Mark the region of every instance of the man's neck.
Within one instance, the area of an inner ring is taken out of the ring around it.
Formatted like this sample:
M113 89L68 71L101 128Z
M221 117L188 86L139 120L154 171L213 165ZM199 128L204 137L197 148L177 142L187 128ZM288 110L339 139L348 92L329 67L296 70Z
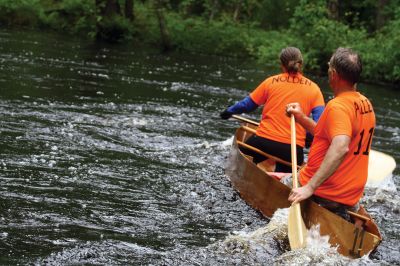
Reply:
M348 92L355 91L357 90L356 85L357 84L352 85L347 82L345 82L343 81L338 84L334 90L334 95L335 97L344 92Z

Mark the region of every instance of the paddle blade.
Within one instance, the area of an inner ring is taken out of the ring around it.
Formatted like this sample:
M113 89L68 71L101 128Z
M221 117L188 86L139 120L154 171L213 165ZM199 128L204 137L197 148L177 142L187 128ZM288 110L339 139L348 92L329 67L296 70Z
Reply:
M304 222L301 216L300 205L299 203L292 205L289 210L288 223L288 234L290 246L292 250L297 249L303 248L306 246L306 242L307 230L305 226Z
M382 183L385 179L387 177L392 173L396 166L396 163L393 157L379 151L371 150L369 156L368 172L367 187L378 187L380 183Z

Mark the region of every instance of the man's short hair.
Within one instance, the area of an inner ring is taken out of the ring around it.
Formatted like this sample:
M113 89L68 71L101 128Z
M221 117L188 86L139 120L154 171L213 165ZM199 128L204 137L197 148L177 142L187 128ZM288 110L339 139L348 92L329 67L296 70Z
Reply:
M339 47L334 53L331 58L330 62L330 66L335 69L339 76L343 79L347 81L351 84L355 84L359 81L362 70L362 64L360 56L355 52L352 49L348 48Z

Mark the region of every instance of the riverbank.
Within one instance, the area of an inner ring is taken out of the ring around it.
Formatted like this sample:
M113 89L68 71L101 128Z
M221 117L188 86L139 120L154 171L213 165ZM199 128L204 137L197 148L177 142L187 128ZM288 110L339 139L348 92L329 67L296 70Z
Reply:
M263 64L274 67L278 64L277 55L284 46L297 46L304 52L304 70L318 75L325 75L329 58L333 51L340 46L352 47L362 55L364 67L363 74L363 81L380 84L390 84L396 88L400 88L400 68L398 64L400 53L398 47L400 32L400 8L395 8L386 23L375 31L367 30L360 21L357 25L333 19L324 1L298 1L296 7L282 13L283 23L268 27L257 20L256 14L240 19L229 16L221 11L218 17L205 7L203 11L188 11L189 8L200 8L187 3L164 5L158 1L77 1L73 0L53 1L46 0L24 1L0 0L0 24L10 26L20 26L43 30L53 30L83 37L114 42L140 42L159 47L164 50L175 50L214 55L232 56L243 58L253 58ZM132 3L132 7L128 9L123 4Z

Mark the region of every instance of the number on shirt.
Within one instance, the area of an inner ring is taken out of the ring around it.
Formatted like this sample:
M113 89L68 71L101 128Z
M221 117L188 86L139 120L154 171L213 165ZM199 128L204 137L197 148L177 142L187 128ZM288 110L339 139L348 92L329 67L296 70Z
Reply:
M368 141L365 149L362 154L364 155L368 155L372 137L374 131L374 127L371 127L369 131ZM364 135L364 130L365 132L364 128L360 133L360 142L359 140L357 151L354 152L354 155L358 155L360 152L362 144L362 142Z

